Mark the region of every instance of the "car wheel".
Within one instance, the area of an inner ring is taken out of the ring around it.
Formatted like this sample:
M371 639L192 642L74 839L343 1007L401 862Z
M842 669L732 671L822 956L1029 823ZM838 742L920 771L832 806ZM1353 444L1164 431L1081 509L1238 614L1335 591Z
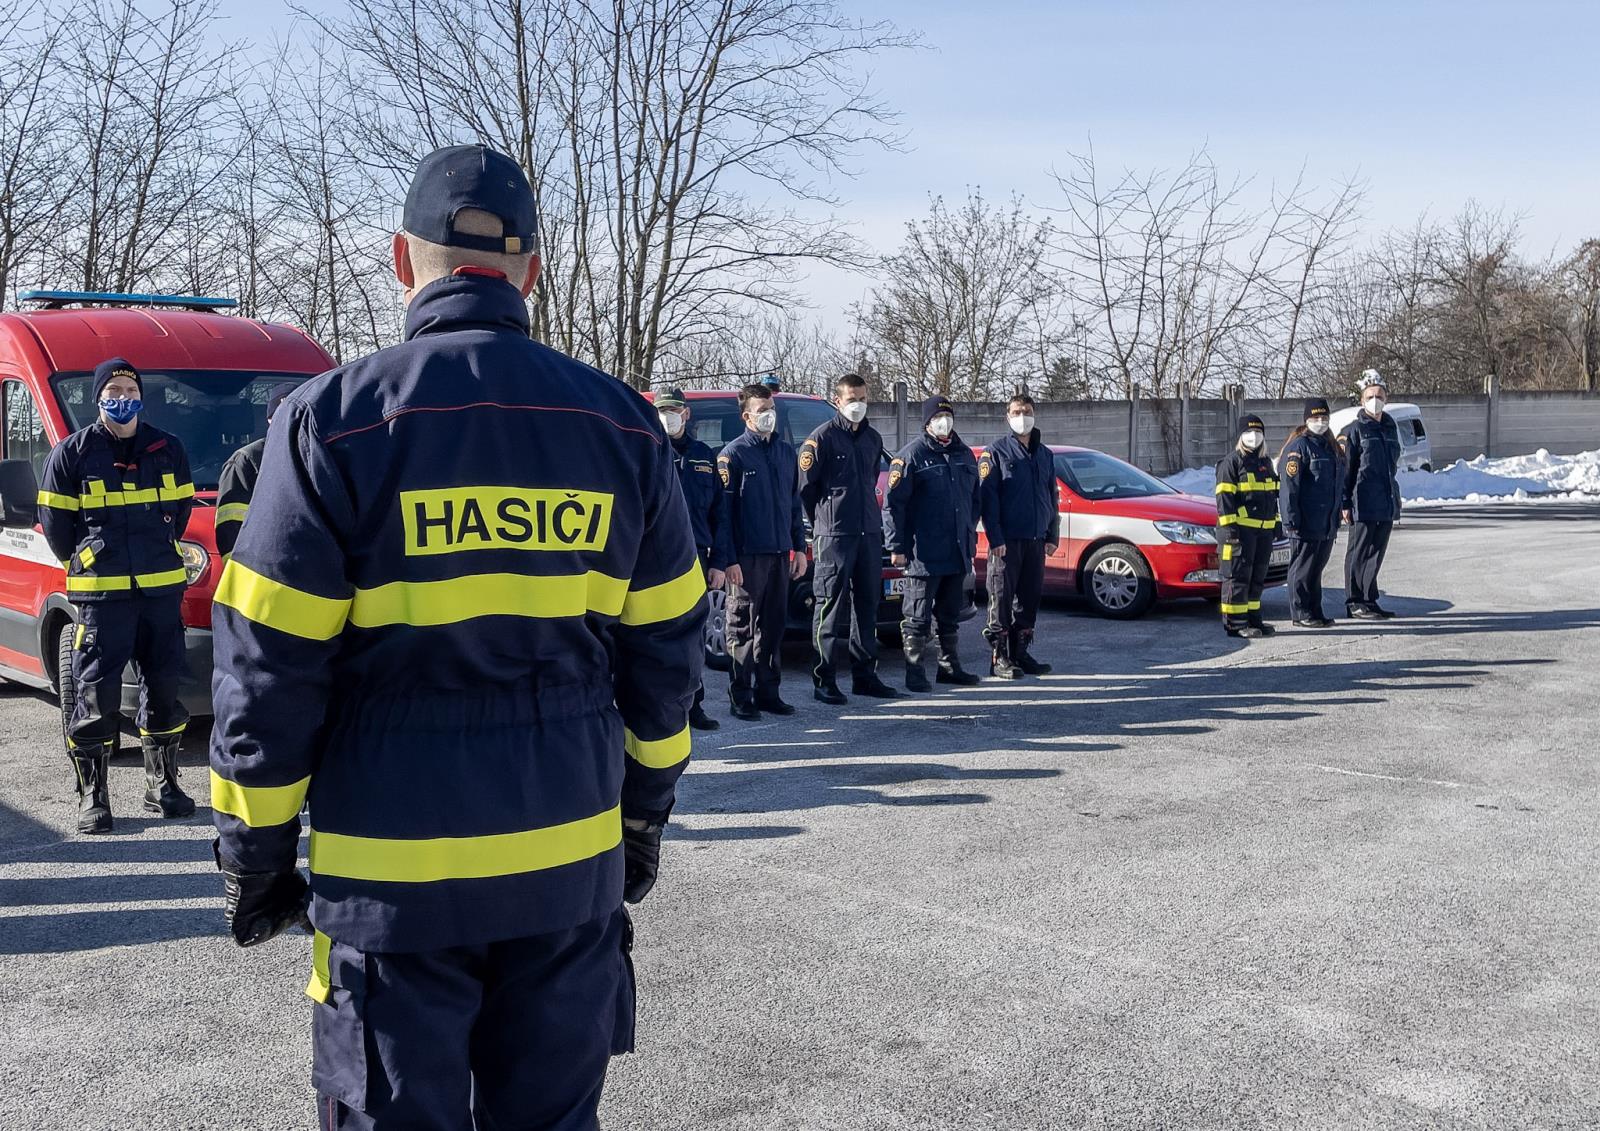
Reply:
M709 609L706 621L704 638L705 666L713 670L728 671L731 666L731 658L727 651L727 631L726 592L719 589L708 590Z
M77 626L70 620L64 622L58 632L56 644L57 672L57 690L61 713L62 730L64 738L74 711L78 691L73 677L73 645Z
M1155 586L1152 571L1143 556L1133 547L1123 544L1110 544L1099 549L1091 555L1083 570L1085 596L1101 615L1115 619L1134 619L1147 612L1155 600Z

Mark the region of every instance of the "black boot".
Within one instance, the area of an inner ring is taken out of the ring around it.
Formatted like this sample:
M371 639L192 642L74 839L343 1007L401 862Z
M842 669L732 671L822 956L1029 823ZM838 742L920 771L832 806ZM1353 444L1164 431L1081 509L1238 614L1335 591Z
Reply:
M108 783L109 760L115 743L102 743L73 748L69 752L77 780L77 791L80 798L78 832L86 834L100 834L112 832L113 820L110 809Z
M189 817L195 812L195 803L178 785L178 757L181 735L167 736L143 736L142 747L147 786L143 806L145 810L169 819Z
M753 698L749 692L739 693L730 690L730 713L734 718L746 721L759 721L760 713L754 702Z
M871 698L888 699L898 698L898 694L890 687L874 672L852 676L852 694Z
M964 686L977 685L980 681L978 676L963 669L958 656L954 636L940 635L939 640L940 656L936 678L937 683Z
M990 673L997 678L1008 680L1016 680L1024 677L1021 669L1014 664L1009 653L1009 645L1004 637L991 643L993 648Z
M814 681L814 698L823 703L830 705L844 705L848 703L848 699L838 687L836 681L831 677L825 680Z
M1049 673L1052 669L1051 665L1036 660L1029 654L1028 647L1032 638L1032 630L1017 630L1013 632L1012 647L1012 656L1015 664L1026 675L1037 676Z
M704 731L714 731L720 728L720 722L707 714L701 704L697 703L691 707L688 718L689 725L692 729Z
M905 682L908 692L927 693L933 690L932 686L927 677L924 665L927 637L903 633L903 649L906 661L906 675Z

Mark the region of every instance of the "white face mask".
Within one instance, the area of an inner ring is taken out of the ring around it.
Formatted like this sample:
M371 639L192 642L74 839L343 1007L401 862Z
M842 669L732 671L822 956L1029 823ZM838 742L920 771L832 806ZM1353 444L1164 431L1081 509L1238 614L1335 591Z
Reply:
M1307 429L1312 433L1320 435L1326 434L1330 428L1330 423L1328 419L1320 418L1308 419L1306 422Z
M841 414L850 424L858 424L864 420L868 411L868 404L864 401L852 401L844 404L840 409Z
M1364 406L1369 415L1376 417L1380 417L1383 413L1385 405L1385 400L1381 397L1367 397L1364 402Z
M685 421L683 413L676 411L661 411L658 415L664 429L669 436L676 437L682 433Z
M1020 436L1024 436L1031 432L1034 426L1034 417L1030 415L1013 415L1008 417L1008 424L1012 432Z
M952 416L948 414L941 414L936 416L929 422L928 429L933 436L940 439L948 438L952 434L954 425Z
M764 435L771 434L776 427L777 417L776 410L769 409L755 414L753 420L754 427L757 432Z
M1241 438L1241 442L1246 449L1255 450L1260 448L1264 442L1264 432L1252 429L1242 433Z

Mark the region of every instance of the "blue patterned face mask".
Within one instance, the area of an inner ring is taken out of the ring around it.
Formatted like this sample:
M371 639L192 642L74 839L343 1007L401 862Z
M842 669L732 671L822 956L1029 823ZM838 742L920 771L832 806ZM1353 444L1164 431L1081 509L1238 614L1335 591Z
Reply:
M133 420L142 409L142 400L138 399L116 398L107 398L99 401L99 409L112 421L119 424L126 424Z

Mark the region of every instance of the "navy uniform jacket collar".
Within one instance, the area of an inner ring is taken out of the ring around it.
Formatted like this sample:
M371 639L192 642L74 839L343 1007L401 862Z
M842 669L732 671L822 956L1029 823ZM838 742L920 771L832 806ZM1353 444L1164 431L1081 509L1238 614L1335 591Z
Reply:
M432 282L417 292L407 310L404 336L407 341L424 334L443 333L467 329L485 329L529 335L530 323L525 302L520 292L503 278L475 275L452 275Z
M131 438L133 442L132 451L135 456L142 454L158 441L166 438L166 434L140 419ZM118 445L125 442L124 438L116 436L106 425L104 419L98 418L87 429L98 443L102 444L115 453Z
M747 426L745 431L745 435L750 442L760 444L769 444L776 435L776 429L769 433L763 434Z

